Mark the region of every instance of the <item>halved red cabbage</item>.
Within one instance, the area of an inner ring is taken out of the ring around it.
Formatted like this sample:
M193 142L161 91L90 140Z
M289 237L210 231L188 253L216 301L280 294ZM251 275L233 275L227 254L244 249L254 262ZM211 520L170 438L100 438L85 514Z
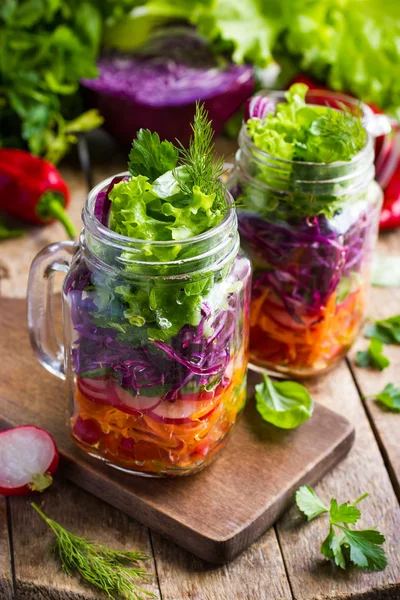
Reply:
M190 137L196 100L204 101L216 133L220 133L225 124L251 94L254 86L254 69L248 65L235 65L225 58L212 54L205 39L189 28L170 28L156 34L133 55L111 54L100 57L97 64L100 76L96 79L84 79L81 84L87 89L88 103L99 109L105 120L105 128L121 143L130 144L138 129L142 127L158 132L161 138L173 141L177 138L186 144Z

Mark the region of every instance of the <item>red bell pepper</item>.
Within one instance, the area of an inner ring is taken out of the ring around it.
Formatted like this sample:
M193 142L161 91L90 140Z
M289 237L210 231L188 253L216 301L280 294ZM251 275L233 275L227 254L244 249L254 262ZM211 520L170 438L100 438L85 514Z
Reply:
M74 227L65 211L70 199L69 189L56 168L50 163L25 151L16 149L0 148L0 210L5 213L35 224L47 224L59 219L70 237L76 236Z
M384 188L384 201L380 219L380 230L394 229L400 226L400 158L394 172L390 179ZM384 152L385 156L381 156L380 153L384 145L383 142L384 136L376 137L375 146L375 152L378 159L375 164L379 169L379 163L383 162L388 153L392 153L394 146L393 139L390 140L389 145ZM329 89L305 75L301 74L295 77L291 83L305 83L311 89ZM367 104L375 114L382 114L382 110L372 104Z
M399 161L396 169L384 191L384 202L380 218L380 230L394 229L400 226L400 161Z

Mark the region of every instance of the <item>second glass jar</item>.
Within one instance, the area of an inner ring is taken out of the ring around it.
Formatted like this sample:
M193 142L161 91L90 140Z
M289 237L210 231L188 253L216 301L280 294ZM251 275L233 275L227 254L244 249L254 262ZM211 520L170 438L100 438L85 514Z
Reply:
M374 158L373 139L369 136L365 147L350 162L324 163L306 163L280 159L259 150L249 137L244 124L239 137L237 164L227 185L239 204L239 229L242 245L253 262L252 299L250 313L250 362L258 367L300 378L321 373L335 365L353 343L359 331L365 314L372 256L376 243L383 192L374 180ZM321 100L316 91L307 101L317 104L326 103L326 96ZM305 207L304 216L295 215L291 207L300 203ZM319 211L319 200L325 207L328 201L332 207L328 215ZM283 93L274 93L277 101L284 101Z

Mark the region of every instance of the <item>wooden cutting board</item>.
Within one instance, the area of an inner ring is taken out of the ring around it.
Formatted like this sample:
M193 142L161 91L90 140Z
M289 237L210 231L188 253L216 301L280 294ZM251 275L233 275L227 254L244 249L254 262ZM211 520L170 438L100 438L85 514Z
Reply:
M54 436L62 455L61 474L78 485L179 544L208 562L219 563L227 562L258 538L281 514L292 501L295 490L304 483L313 485L347 454L354 440L354 428L345 418L321 406L316 406L312 419L292 431L280 430L262 421L255 410L252 390L260 375L251 374L248 392L248 405L238 426L225 448L214 463L195 476L172 479L151 479L124 474L87 455L76 447L69 437L67 426L67 409L63 382L47 372L37 363L29 343L25 318L26 305L24 300L0 299L0 429L28 423L45 428Z

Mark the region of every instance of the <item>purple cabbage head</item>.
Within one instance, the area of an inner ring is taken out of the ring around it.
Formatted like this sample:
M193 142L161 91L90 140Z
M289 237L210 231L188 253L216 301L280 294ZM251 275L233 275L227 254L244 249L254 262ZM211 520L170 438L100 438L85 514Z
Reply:
M204 102L216 132L220 133L227 121L251 94L254 86L254 71L250 65L235 65L226 58L214 56L204 39L191 28L169 28L155 35L133 55L115 53L102 55L97 64L99 75L97 79L84 79L82 84L86 90L88 103L99 109L105 120L105 128L121 143L130 144L139 128L147 128L158 133L162 139L179 140L186 145L189 141L196 100Z

